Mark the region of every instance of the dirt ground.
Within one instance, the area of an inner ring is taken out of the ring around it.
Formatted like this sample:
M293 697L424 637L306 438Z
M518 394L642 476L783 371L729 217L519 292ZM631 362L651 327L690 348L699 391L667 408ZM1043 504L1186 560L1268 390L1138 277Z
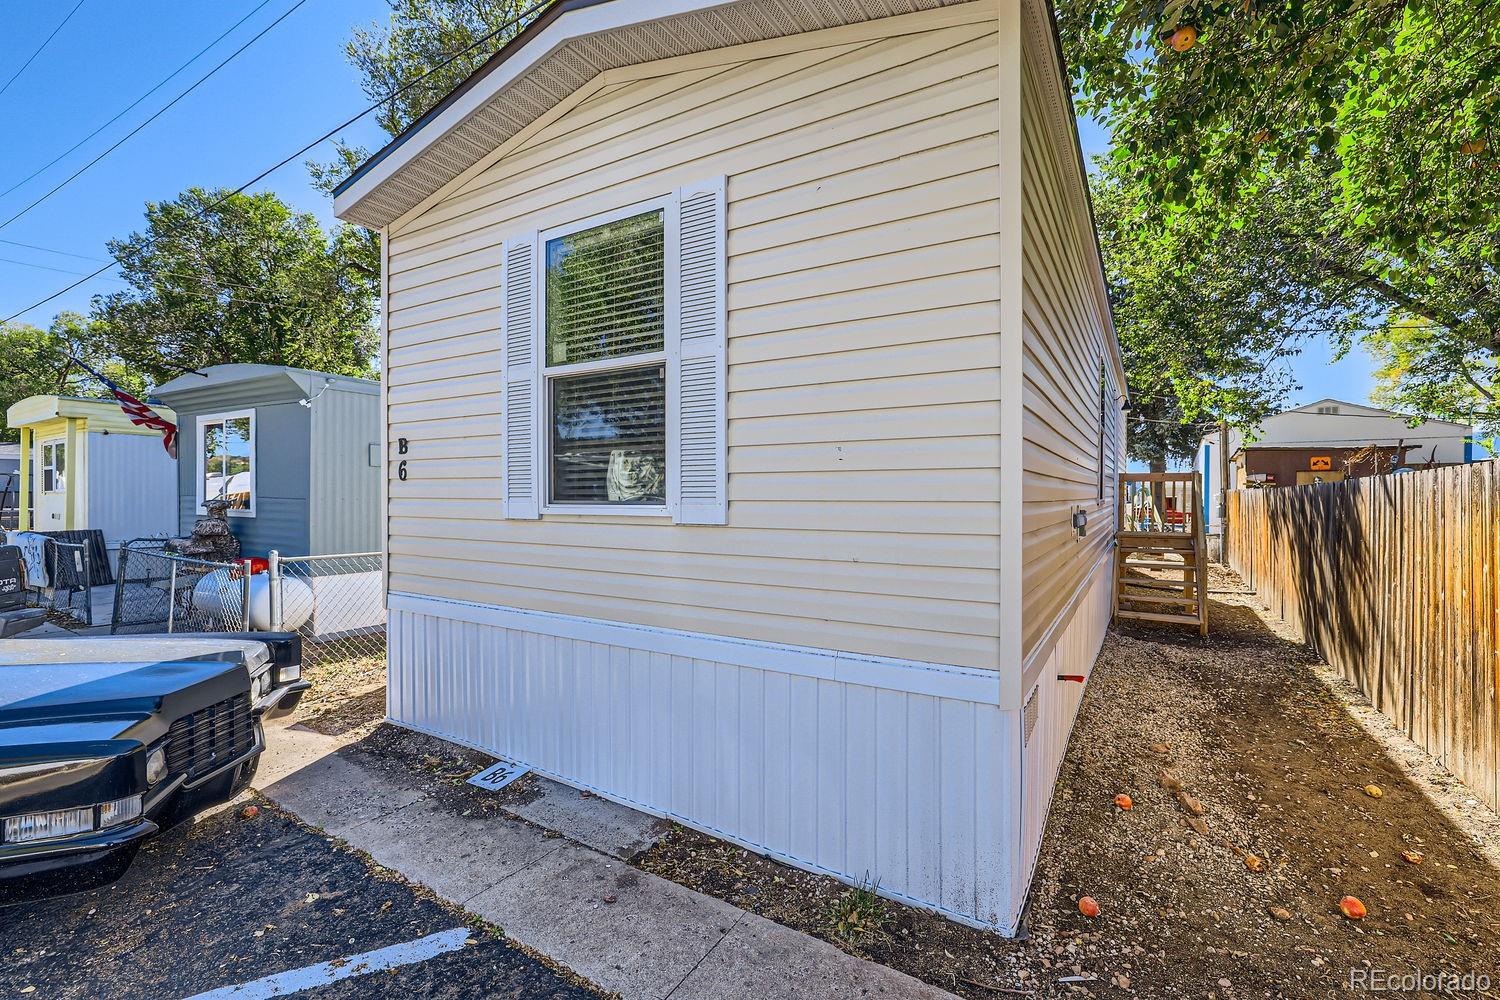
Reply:
M1129 627L1111 631L1089 688L1056 789L1027 914L1027 938L1013 942L886 901L870 941L856 946L840 939L831 926L847 888L680 828L637 862L643 867L968 997L1099 995L1206 998L1339 996L1367 976L1474 972L1489 976L1495 987L1465 995L1500 996L1500 820L1306 651L1257 614L1238 579L1220 572L1213 579L1212 632L1206 641L1182 627ZM1340 899L1351 894L1363 902L1369 914L1356 922L1340 913ZM1079 914L1078 899L1087 894L1102 910L1092 919ZM1119 792L1133 797L1129 812L1113 805Z
M354 733L362 735L371 730L384 718L386 669L384 656L358 656L339 659L312 659L304 665L304 676L312 685L294 712L296 723L326 735L339 736Z

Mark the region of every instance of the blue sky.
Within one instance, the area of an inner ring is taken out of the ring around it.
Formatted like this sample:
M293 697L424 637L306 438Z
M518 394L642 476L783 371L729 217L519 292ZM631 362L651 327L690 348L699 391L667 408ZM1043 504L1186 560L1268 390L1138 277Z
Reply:
M141 228L144 202L170 198L189 185L236 187L368 104L342 51L352 27L386 18L385 0L310 0L168 112L41 205L0 230L0 239L65 251L91 260L0 243L0 316L7 316L65 286L103 262L105 241ZM190 56L256 7L260 0L226 0L220 3L149 0L123 4L106 0L84 0L78 11L19 78L0 97L0 122L7 140L0 161L0 191L9 188L135 100ZM7 219L143 120L296 2L269 0L265 7L119 122L37 178L0 199L0 220ZM1296 405L1329 396L1364 402L1371 387L1371 362L1362 352L1331 366L1325 344L1314 342L1291 366L1303 388L1290 400ZM0 83L9 78L71 8L72 0L11 0L0 37ZM291 204L331 222L328 200L310 187L300 159L261 182ZM44 327L60 308L86 310L92 295L122 287L101 277L18 318ZM1085 121L1081 132L1087 156L1108 150L1108 135L1096 124ZM345 139L374 148L384 136L368 118L345 133Z
M76 276L8 261L88 273L105 261L105 241L141 228L145 201L168 199L190 185L236 187L367 105L355 72L344 59L343 45L353 26L384 19L389 10L383 0L310 0L166 113L44 203L0 230L0 238L96 258L87 260L0 243L0 316L7 316L71 283ZM0 157L0 191L10 187L112 117L258 5L260 0L214 2L85 0L74 16L0 99L5 151ZM240 27L121 120L47 172L0 199L0 220L6 220L129 131L293 5L296 0L271 0ZM0 39L0 84L10 77L71 8L74 0L14 0L7 4ZM261 182L292 204L331 221L328 200L310 187L300 159ZM123 287L102 277L18 318L44 327L61 307L86 311L91 295ZM366 119L345 135L354 142L378 146L384 134Z

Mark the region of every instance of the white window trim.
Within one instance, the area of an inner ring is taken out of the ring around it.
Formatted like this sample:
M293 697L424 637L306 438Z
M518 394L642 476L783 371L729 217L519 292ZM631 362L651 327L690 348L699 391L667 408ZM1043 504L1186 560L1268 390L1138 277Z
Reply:
M254 408L239 410L200 415L196 418L195 446L197 470L195 490L196 494L196 510L199 515L204 513L205 452L203 431L206 425L225 422L233 419L248 418L250 425L250 504L247 510L230 509L226 513L231 517L256 517L258 494L257 484L258 472L256 413Z
M677 406L676 354L680 350L678 272L680 228L678 194L674 192L539 232L534 262L537 309L533 332L533 356L536 360L536 385L533 393L538 483L541 515L672 518L674 472L677 454L675 411ZM547 362L546 338L547 316L546 283L547 249L549 241L653 211L662 211L664 228L664 348L659 351L597 360L553 369ZM665 416L666 504L655 505L559 503L551 500L552 472L552 386L557 379L612 370L645 367L655 364L663 366L665 387L664 412Z
M54 495L66 493L67 460L66 453L66 441L62 438L45 440L39 444L37 453L38 461L37 470L38 488L37 492L43 495ZM50 450L54 458L58 447L64 448L65 461L64 466L64 482L63 489L45 489L44 485L47 481L45 472L50 469L53 473L52 480L55 486L57 479L55 464L49 463L47 457Z

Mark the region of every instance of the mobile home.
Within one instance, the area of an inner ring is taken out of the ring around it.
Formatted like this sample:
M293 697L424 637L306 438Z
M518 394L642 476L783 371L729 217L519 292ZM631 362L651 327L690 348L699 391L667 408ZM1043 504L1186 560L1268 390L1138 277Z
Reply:
M116 561L119 544L132 538L173 534L174 462L159 431L135 426L116 401L41 394L17 401L7 409L7 426L20 432L16 489L19 493L17 527L41 532L99 530L112 563ZM157 412L168 421L174 418L171 410L156 406Z
M183 536L204 513L204 501L219 498L229 501L228 518L245 556L264 556L272 549L288 555L370 552L379 549L379 387L370 380L274 365L230 364L185 374L152 391L175 408L179 418L175 521Z
M444 100L353 174L335 194L338 216L382 231L390 708L395 722L514 759L562 780L820 873L878 882L881 893L981 926L1015 931L1069 729L1109 619L1114 483L1121 456L1122 381L1066 81L1048 7L1039 0L611 0L558 0Z

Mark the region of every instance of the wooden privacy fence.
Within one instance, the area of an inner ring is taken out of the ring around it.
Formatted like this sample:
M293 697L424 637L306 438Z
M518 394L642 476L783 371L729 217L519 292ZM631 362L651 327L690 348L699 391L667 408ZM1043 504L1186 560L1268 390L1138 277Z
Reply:
M1272 612L1279 615L1393 721L1489 803L1500 809L1500 586L1500 461L1310 486L1231 491L1227 497L1226 558Z

